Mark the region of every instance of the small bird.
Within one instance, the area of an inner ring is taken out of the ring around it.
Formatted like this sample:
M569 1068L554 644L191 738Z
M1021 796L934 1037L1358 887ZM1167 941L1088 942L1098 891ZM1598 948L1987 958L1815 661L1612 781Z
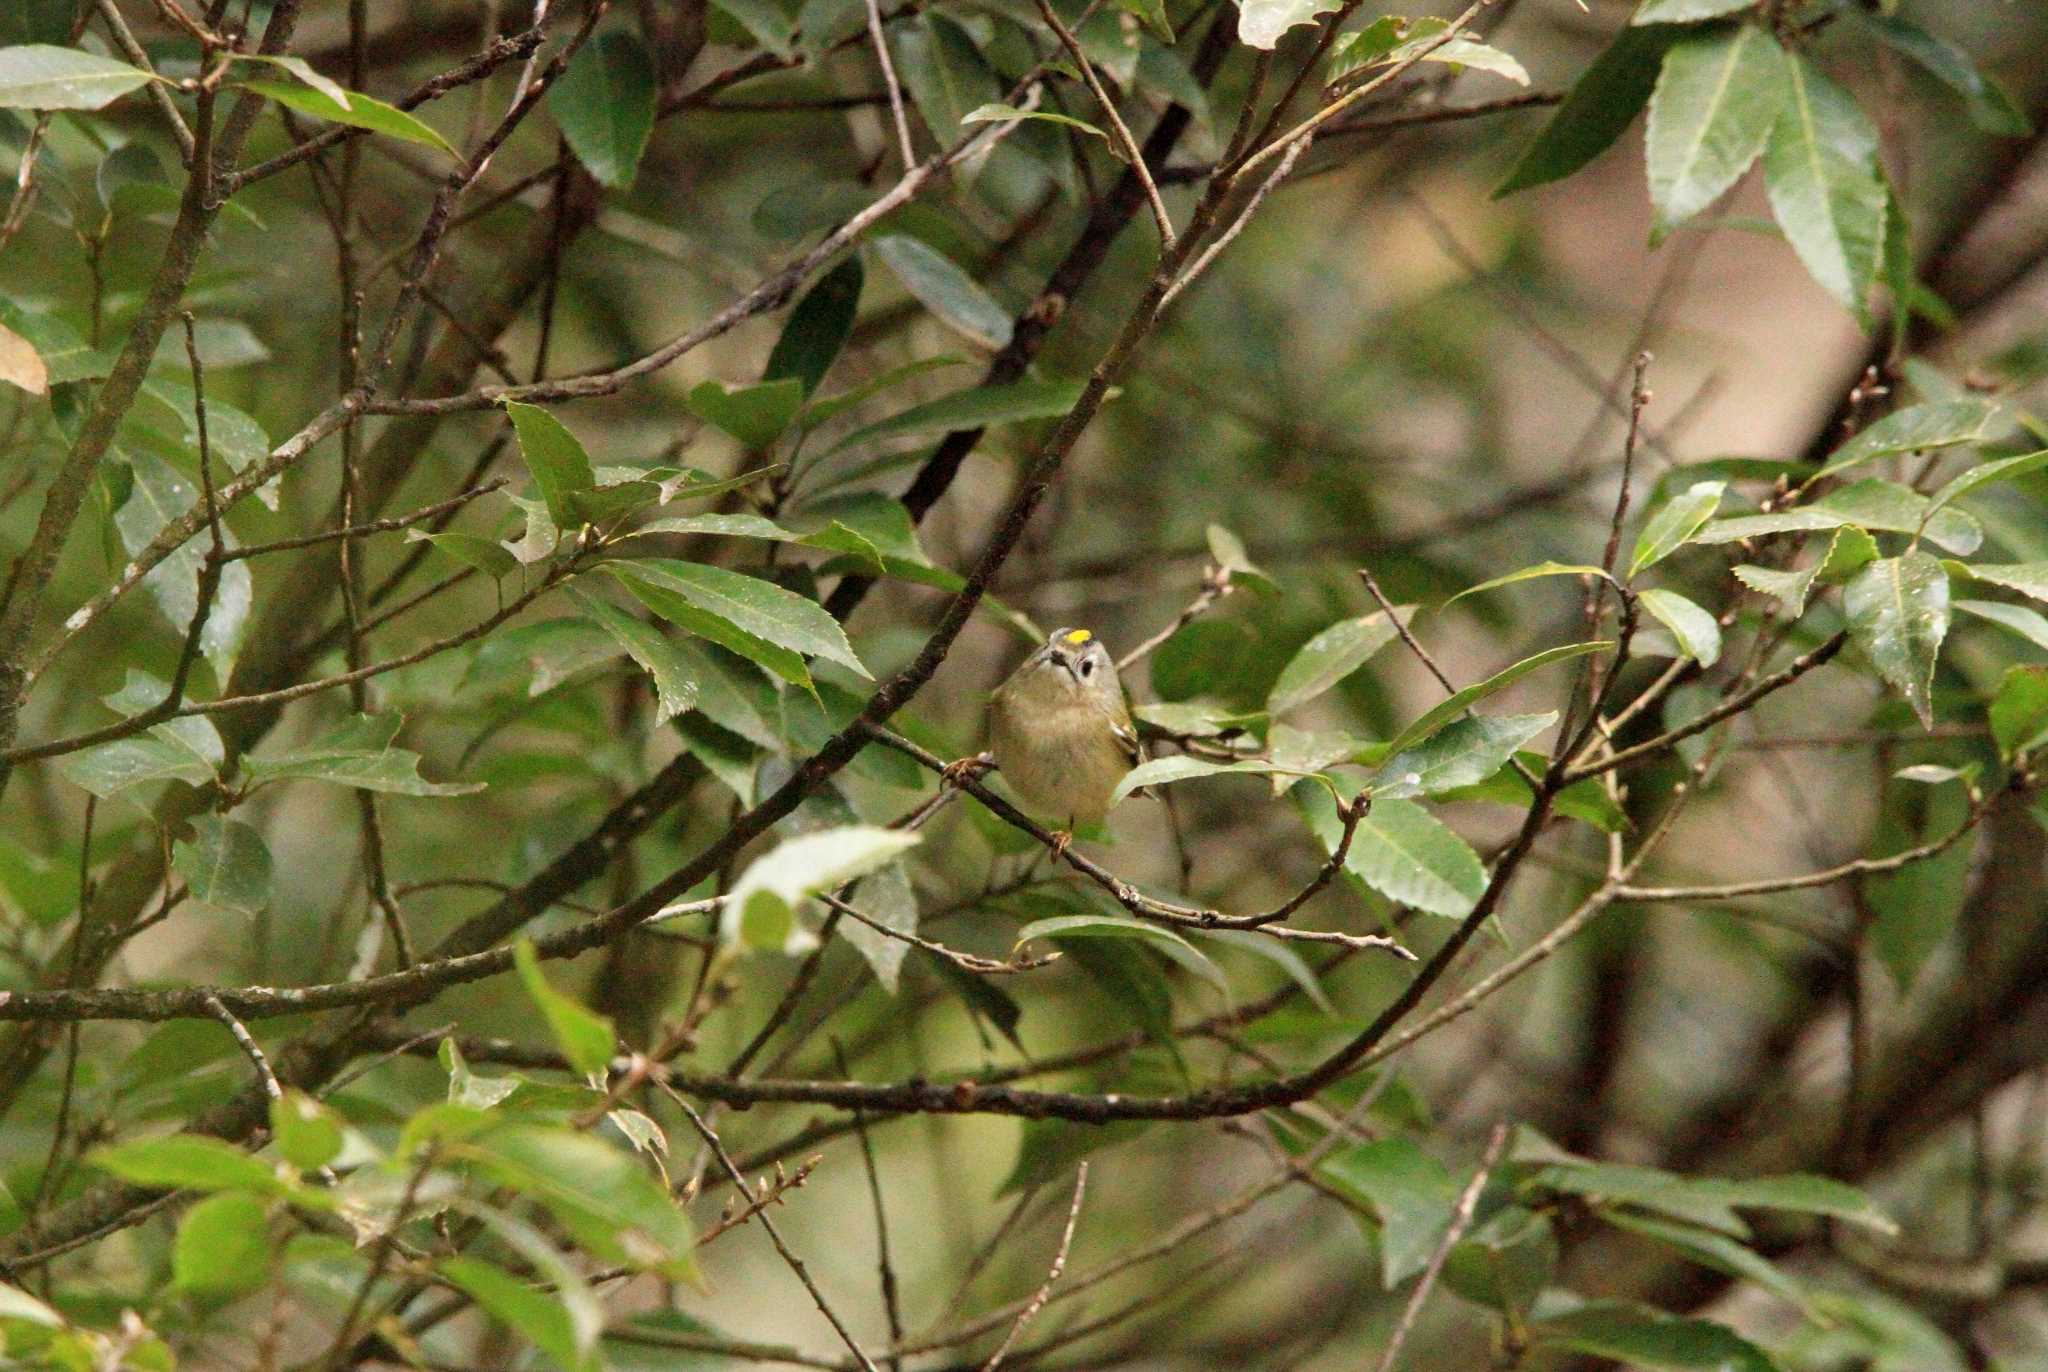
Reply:
M1140 760L1138 739L1113 659L1095 634L1083 627L1057 630L995 691L990 712L990 750L996 764L1015 792L1032 810L1066 826L1055 834L1055 856L1064 852L1077 826L1100 823L1110 808L1112 791Z

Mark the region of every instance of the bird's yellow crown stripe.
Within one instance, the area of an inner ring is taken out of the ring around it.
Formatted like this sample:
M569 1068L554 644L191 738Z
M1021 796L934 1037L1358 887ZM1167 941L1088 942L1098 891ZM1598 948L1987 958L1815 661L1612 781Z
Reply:
M1080 645L1086 643L1093 637L1092 632L1086 629L1074 629L1063 636L1066 642L1073 645Z

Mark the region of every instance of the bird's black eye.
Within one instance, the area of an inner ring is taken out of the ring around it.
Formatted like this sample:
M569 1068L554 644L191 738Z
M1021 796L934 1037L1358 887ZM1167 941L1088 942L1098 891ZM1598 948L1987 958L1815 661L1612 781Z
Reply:
M1080 674L1084 677L1091 676L1094 669L1094 662L1092 658L1084 658L1081 663L1079 668Z

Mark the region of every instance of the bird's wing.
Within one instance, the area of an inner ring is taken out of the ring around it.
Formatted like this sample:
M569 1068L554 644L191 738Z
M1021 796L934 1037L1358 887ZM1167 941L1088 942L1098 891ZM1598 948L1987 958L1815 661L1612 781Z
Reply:
M1101 708L1109 718L1114 738L1131 766L1136 766L1142 757L1139 738L1131 718L1127 702L1120 692L1113 700L1103 703Z

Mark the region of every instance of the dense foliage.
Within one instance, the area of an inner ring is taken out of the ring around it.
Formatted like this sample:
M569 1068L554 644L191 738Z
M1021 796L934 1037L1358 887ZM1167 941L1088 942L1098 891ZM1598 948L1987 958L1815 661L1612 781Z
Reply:
M2048 1141L2048 815L2036 769L2048 745L2048 432L2029 409L2048 363L2038 323L2048 12L1840 0L1646 0L1630 9L1481 0L1454 14L1386 16L1354 0L349 0L13 0L0 15L0 136L16 169L0 229L0 1341L10 1367L1247 1367L2017 1370L2048 1357L2040 1167ZM975 766L988 690L1055 625L1087 625L1114 649L1147 748L1108 824L1072 836Z

